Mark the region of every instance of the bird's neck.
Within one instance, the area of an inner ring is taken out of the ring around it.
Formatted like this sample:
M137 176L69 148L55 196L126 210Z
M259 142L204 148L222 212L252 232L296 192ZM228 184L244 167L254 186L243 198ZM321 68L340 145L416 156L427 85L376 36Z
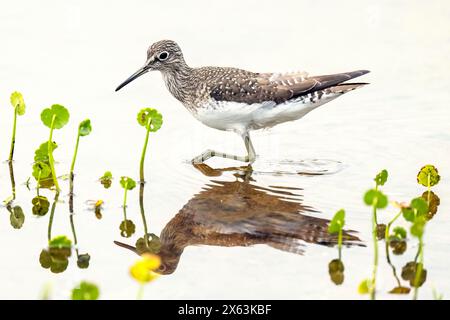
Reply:
M168 89L175 98L184 103L189 99L189 93L192 86L191 79L193 69L188 66L184 61L182 61L169 70L165 70L162 72L163 78Z

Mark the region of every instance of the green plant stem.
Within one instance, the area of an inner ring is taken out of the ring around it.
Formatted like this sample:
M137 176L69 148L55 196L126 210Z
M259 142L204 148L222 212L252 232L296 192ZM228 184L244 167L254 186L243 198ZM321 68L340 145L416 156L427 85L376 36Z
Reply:
M373 206L372 227L372 233L374 245L374 261L372 279L372 284L370 290L370 294L371 300L375 300L376 282L376 277L378 265L378 245L376 228L377 224L376 219L376 202Z
M36 187L37 193L38 198L40 195L39 191L40 187L40 181L42 170L39 170L39 172L37 182L37 189Z
M141 180L140 185L139 200L140 210L144 228L145 235L144 236L145 243L148 248L149 243L148 242L148 230L145 213L144 208L144 184L146 184L142 181Z
M53 219L56 207L56 204L59 198L59 193L60 192L56 191L54 201L52 205L51 211L49 219L48 230L48 241L52 240L51 239L51 233L53 221Z
M13 157L15 146L16 127L17 119L18 109L16 106L14 109L14 114L13 127L11 143L9 157L8 161L11 162L13 161Z
M79 142L80 138L80 134L78 132L76 143L74 152L71 165L70 172L73 173L76 159L78 150Z
M8 161L8 164L10 176L12 191L12 199L11 201L16 199L16 187L15 178L14 174L13 161Z
M342 228L339 229L338 238L338 248L339 260L341 260L342 245L342 241L343 233Z
M396 221L401 214L403 212L399 211L399 213L387 224L385 232L385 248L386 258L388 263L391 267L393 272L393 274L397 282L399 288L400 286L401 288L401 283L396 272L396 268L395 267L392 263L390 259L389 247L390 241L389 237L390 229L391 225Z
M124 191L123 207L124 208L126 208L127 204L127 193L128 189L127 186L128 188L127 184Z
M423 266L424 259L423 256L423 238L421 237L419 237L419 263L417 264L417 268L415 277L414 282L414 294L413 299L416 300L417 300L418 296L419 282L420 282Z
M430 203L430 199L431 183L431 174L428 174L427 179L427 191L428 189L427 196L427 202L429 208Z
M141 156L140 165L140 182L143 183L145 182L144 172L144 168L145 156L147 148L150 130L151 120L150 118L149 120L146 127L147 131L146 130L146 135L144 144Z
M79 254L77 246L77 237L74 222L73 216L73 212L71 212L70 215L70 220L71 228L74 240L74 245L76 249L76 254L78 258Z
M49 138L48 143L48 153L50 168L51 168L53 181L57 192L58 193L60 192L60 188L57 179L55 170L54 165L53 151L52 138L56 116L57 115L53 115L51 125Z

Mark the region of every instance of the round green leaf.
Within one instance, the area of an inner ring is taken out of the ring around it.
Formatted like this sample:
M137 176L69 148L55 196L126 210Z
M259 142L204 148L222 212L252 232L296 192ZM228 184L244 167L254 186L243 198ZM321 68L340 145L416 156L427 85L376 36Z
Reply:
M145 241L144 237L139 238L136 242L135 246L138 254L141 255L144 253L148 253L155 254L159 253L161 246L161 241L159 237L152 233L148 233L150 234L147 234L147 240L149 241Z
M422 167L417 176L417 182L422 185L426 187L428 187L428 181L429 179L430 187L435 185L439 183L440 179L440 176L437 169L434 165L424 165L426 166Z
M26 107L22 94L19 92L13 92L11 95L10 99L11 103L14 108L17 108L17 114L20 115L24 115L25 113Z
M120 181L121 187L125 189L130 190L134 189L136 187L136 183L132 178L124 176L122 176Z
M91 123L89 119L87 119L83 121L79 124L79 127L78 131L80 136L86 136L90 134L92 130Z
M51 173L51 167L44 162L40 161L33 163L33 170L32 174L33 176L36 180L41 179L47 178Z
M370 190L365 193L364 197L364 201L367 205L374 206L379 209L382 209L388 206L388 198L380 191L373 189Z
M132 220L123 220L120 225L121 236L124 237L128 238L132 236L135 232L136 228L135 225Z
M12 227L16 229L20 229L23 225L25 218L25 216L21 207L20 206L16 206L12 208L10 216L10 222Z
M417 213L417 215L424 215L428 213L428 205L426 201L421 197L419 197L412 200L410 205L412 209L415 209Z
M72 294L71 299L74 300L97 300L99 296L99 291L98 286L94 284L89 282L83 281L81 283L72 290Z
M417 216L415 219L410 231L412 235L418 238L421 238L423 235L425 227L426 221L427 221L425 216L421 215L423 216Z
M343 227L345 223L345 211L346 210L342 209L337 212L336 213L332 219L329 225L328 230L329 233L336 233L340 231Z
M106 171L102 177L100 179L101 184L107 189L111 187L112 181L112 173L110 171Z
M71 240L66 236L65 235L61 235L53 238L49 241L49 248L71 248L72 244Z
M398 226L394 228L393 231L394 236L399 239L406 239L407 235L407 231L402 227Z
M32 199L32 205L33 205L32 209L32 213L37 216L44 216L49 210L49 208L50 204L47 198L43 196L37 196Z
M40 145L38 149L35 150L35 152L34 161L37 162L41 161L42 162L48 163L48 141L46 141ZM52 144L52 150L50 151L54 151L57 147L57 145L54 141Z
M55 118L54 125L54 129L60 129L66 125L68 123L70 115L68 110L63 106L61 105L55 104L48 108L44 109L41 114L41 119L45 126L51 128L52 120L54 116Z
M382 170L381 172L377 174L374 180L378 186L383 186L386 182L388 177L388 173L387 170Z
M162 116L156 109L150 108L145 108L140 110L137 116L137 120L140 125L143 126L148 129L148 125L150 122L150 131L154 132L158 131L161 127L163 122L162 117Z

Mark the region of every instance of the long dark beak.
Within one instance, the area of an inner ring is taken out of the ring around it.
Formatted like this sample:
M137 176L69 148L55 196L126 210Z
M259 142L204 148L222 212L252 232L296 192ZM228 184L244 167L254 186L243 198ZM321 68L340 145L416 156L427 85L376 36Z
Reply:
M147 65L141 68L133 74L121 84L115 89L116 92L128 84L142 75L146 73L150 70L150 67Z

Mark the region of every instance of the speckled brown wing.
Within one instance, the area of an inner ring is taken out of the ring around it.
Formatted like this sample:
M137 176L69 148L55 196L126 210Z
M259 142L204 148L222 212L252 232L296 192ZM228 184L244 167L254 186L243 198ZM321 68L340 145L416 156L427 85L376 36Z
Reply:
M360 70L351 72L328 75L316 76L310 77L304 72L280 74L266 73L255 73L241 74L236 77L226 77L219 80L216 86L214 86L211 92L211 97L217 101L230 101L250 104L257 103L262 103L268 101L273 101L277 103L281 103L296 97L335 86L341 83L370 72L366 70Z

